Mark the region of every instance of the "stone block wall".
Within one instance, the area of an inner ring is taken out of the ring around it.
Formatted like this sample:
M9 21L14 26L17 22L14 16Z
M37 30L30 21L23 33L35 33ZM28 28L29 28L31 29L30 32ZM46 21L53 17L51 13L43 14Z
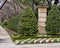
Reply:
M38 6L38 30L40 34L46 34L45 28L46 24L45 25L47 13L47 6Z

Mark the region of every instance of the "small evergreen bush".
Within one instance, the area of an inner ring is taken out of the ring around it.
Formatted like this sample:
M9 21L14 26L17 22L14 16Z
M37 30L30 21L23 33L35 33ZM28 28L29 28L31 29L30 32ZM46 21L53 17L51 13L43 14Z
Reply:
M56 35L60 30L60 12L57 6L55 5L54 4L51 8L51 9L48 14L46 24L46 30L47 34Z
M8 27L6 26L8 25L7 20L5 20L0 24L4 27Z
M7 25L7 20L4 20L2 23L2 25Z
M8 28L12 30L17 31L18 27L19 21L20 16L19 15L13 18L8 20Z
M19 34L23 36L27 36L36 35L38 27L37 29L37 20L35 15L33 11L30 7L27 7L22 13L20 18L18 30Z

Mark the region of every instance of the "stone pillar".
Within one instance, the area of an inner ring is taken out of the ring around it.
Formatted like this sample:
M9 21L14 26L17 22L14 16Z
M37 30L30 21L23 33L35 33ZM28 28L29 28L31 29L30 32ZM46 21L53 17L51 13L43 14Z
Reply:
M47 13L47 10L48 6L38 6L38 32L41 34L46 34L45 27L47 25L45 25Z

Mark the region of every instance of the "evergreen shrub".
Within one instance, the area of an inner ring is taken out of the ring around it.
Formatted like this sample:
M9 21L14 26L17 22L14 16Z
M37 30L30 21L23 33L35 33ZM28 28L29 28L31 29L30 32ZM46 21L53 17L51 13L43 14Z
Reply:
M51 6L51 9L48 14L46 24L46 30L47 34L55 35L59 33L60 31L60 12L57 6L56 5L52 5L54 6Z
M18 30L19 34L23 36L27 36L36 35L38 27L37 29L37 19L31 7L27 7L22 13L22 14L20 18Z
M8 28L12 30L17 31L18 27L19 21L20 16L19 15L13 18L8 20Z

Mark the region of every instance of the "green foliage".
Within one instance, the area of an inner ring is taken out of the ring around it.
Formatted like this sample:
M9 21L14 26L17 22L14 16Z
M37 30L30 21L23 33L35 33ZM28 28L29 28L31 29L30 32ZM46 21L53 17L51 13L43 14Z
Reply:
M52 34L56 35L59 31L60 33L60 12L57 6L55 5L54 4L51 8L51 9L48 14L47 18L46 27L47 34L49 34L54 35Z
M4 27L7 27L8 23L7 24L7 20L4 20L2 23L3 28Z
M45 37L45 35L33 36L23 36L23 37L19 35L13 35L12 33L11 37L13 41L18 40L31 38L31 39L36 38L36 39L39 38L53 38L57 36L53 36L47 35Z
M21 38L19 37L21 36L17 35L19 36L15 35L12 34L11 37L14 42L16 40Z
M8 28L13 30L16 31L17 31L18 26L19 22L20 15L19 17L19 15L13 18L8 20Z
M46 5L46 0L40 0L39 5Z
M32 6L32 0L18 0L25 5Z
M11 35L12 40L14 41L19 40L23 40L24 38L24 40L29 38L34 39L43 38L41 39L46 38L60 38L60 34L59 36L54 35L56 36L47 35L43 35L33 36L22 36L24 37L17 35Z
M5 20L1 23L4 25L7 25L7 20Z
M46 0L18 0L25 5L31 6L31 8L33 4L37 5L41 5L44 4L45 5L46 4Z
M28 36L32 35L36 35L37 31L37 20L35 15L33 11L30 7L28 7L20 14L22 15L19 15L13 18L8 20L8 28L18 32L18 33L23 36L30 35Z
M20 18L18 30L19 34L21 34L23 36L27 36L28 34L28 36L32 35L36 35L37 31L37 20L35 15L33 11L30 7L27 7L22 13L21 17Z
M37 6L40 2L40 0L34 0L34 2Z
M60 11L60 6L58 6L58 7Z

